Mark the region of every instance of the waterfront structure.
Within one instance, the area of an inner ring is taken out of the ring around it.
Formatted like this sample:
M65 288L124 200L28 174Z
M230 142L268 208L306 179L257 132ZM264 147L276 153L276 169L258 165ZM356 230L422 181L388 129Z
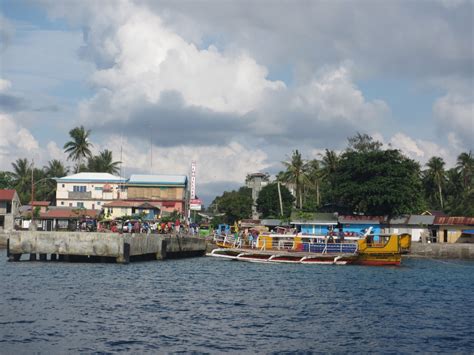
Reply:
M252 190L252 219L259 219L259 214L257 211L257 202L258 196L263 187L267 185L269 180L269 174L259 173L248 174L246 180L246 186Z
M371 216L349 215L343 215L338 217L339 227L342 228L345 235L351 235L355 236L363 234L367 230L371 227L371 233L377 235L381 233L381 224L384 220L384 217L380 216Z
M327 235L329 231L334 229L338 225L338 220L336 215L332 213L300 213L292 213L290 224L294 226L298 231L304 235Z
M15 220L17 218L20 216L20 200L16 190L10 190L0 189L0 230L10 231L14 230Z
M418 242L422 240L427 241L435 241L434 237L436 234L436 228L433 224L435 216L429 215L406 215L404 216L396 217L389 219L387 224L384 225L384 229L389 233L407 233L411 235L411 241Z
M113 219L118 218L124 216L132 216L137 215L144 216L145 219L149 220L153 220L158 218L161 216L162 204L161 202L145 201L121 200L116 200L103 205L105 217L109 219Z
M39 229L48 231L61 230L76 230L78 222L85 219L89 219L98 220L101 211L96 209L95 210L89 209L79 209L71 207L50 207L48 210L40 214L39 221L40 219Z
M441 216L439 217L435 217L434 221L434 225L437 229L438 241L440 243L457 243L464 231L469 231L474 229L474 217L453 217Z
M125 186L126 179L107 173L84 172L56 179L57 184L56 197L56 205L60 207L67 207L82 208L94 210L101 210L104 203L114 200L127 198Z
M126 183L127 194L128 196L127 201L132 201L145 203L149 203L156 208L160 209L161 213L168 214L176 211L186 216L187 208L187 196L188 178L184 175L131 175L130 179Z

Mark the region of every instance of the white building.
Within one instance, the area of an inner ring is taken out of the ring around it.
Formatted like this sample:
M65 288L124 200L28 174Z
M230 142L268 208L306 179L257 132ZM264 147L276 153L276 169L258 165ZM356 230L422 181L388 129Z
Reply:
M102 209L103 204L118 199L126 199L127 195L125 185L126 179L107 173L98 173L84 172L56 179L57 183L56 198L56 206L84 208L87 209L98 210Z

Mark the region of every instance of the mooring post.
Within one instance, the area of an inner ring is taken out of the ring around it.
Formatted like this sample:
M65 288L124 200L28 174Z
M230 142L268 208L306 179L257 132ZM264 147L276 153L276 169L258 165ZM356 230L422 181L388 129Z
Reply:
M116 258L116 262L119 263L124 264L128 264L130 261L130 244L125 242L124 241L123 250L123 255L121 255Z
M160 250L156 253L156 260L162 260L166 259L167 244L167 240L163 238L161 241L161 246Z
M7 258L11 257L10 256L10 240L8 237L7 242Z

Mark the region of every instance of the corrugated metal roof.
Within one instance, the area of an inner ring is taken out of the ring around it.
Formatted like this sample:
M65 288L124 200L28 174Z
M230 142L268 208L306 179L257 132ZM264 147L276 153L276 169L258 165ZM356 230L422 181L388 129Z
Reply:
M390 219L389 222L391 224L407 224L408 220L410 216L398 216Z
M88 210L69 208L52 208L45 212L40 214L40 219L78 219L86 216L92 218L96 218L100 214L100 210L92 210L86 209Z
M434 224L437 225L474 225L474 217L435 217Z
M279 226L281 224L281 220L279 219L262 219L261 222L262 225L267 226Z
M79 173L55 179L58 182L117 182L115 183L125 182L126 180L125 178L107 173L84 172Z
M435 220L435 216L431 215L411 215L407 223L407 224L412 225L429 225L433 224L434 220Z
M339 216L338 221L343 224L379 224L384 221L385 218L382 216L363 216L347 215L345 216Z
M177 185L185 185L187 181L187 176L181 175L139 175L135 174L131 176L129 180L128 179L128 184L140 184L151 185L155 184L158 185L162 184Z
M15 195L16 191L17 190L13 190L1 189L0 192L0 201L12 201Z

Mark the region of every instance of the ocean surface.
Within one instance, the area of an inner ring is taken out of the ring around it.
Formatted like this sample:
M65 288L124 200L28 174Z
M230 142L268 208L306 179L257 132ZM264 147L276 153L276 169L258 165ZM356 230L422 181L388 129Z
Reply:
M7 262L6 251L0 250L0 353L113 353L120 352L143 353L197 352L212 353L264 353L319 352L360 353L373 352L410 353L415 352L474 353L474 262L448 260L404 259L401 267L330 266L302 265L268 265L221 260L207 257L156 262L138 262L127 265L48 262Z

